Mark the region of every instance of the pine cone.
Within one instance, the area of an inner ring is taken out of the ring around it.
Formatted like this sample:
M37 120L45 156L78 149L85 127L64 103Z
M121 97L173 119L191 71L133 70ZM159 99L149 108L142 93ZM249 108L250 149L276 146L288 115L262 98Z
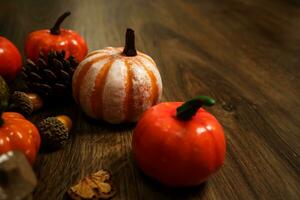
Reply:
M35 63L31 60L27 58L27 63L23 70L23 75L25 79L27 85L30 90L42 96L47 97L58 97L67 95L71 96L72 92L71 86L72 82L72 77L75 70L78 64L78 63L73 56L68 57L70 58L65 58L65 51L63 50L60 52L56 51L52 51L46 56L41 53L39 58Z

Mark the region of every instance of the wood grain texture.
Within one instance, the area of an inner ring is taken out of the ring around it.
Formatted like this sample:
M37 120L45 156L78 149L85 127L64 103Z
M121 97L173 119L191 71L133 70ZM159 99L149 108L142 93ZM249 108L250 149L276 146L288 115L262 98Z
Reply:
M74 103L60 105L44 109L32 117L32 121L37 121L44 117L59 114L68 114L73 119L74 125L70 142L60 151L40 154L34 167L39 180L39 184L34 194L34 199L43 200L65 199L65 191L74 183L87 174L106 168L113 172L115 184L118 190L116 199L234 199L300 199L300 193L300 72L300 2L296 0L222 0L151 1L133 0L121 1L117 0L103 1L90 0L84 1L77 0L21 1L0 1L0 34L10 39L22 50L26 34L33 30L50 27L57 17L66 10L72 11L72 16L63 24L67 28L71 28L82 34L87 41L90 51L108 46L123 46L125 29L131 26L136 32L137 48L153 57L157 64L161 73L164 86L163 101L185 100L200 94L210 95L218 101L217 105L209 109L219 120L224 127L227 139L227 153L224 167L206 183L198 187L186 189L174 190L163 187L143 175L137 168L131 156L131 136L133 125L124 125L114 126L88 119Z

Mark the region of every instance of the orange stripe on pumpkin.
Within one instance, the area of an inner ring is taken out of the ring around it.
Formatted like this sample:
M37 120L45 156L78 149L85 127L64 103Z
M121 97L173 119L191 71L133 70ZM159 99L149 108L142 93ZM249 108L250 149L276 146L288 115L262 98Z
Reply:
M142 66L150 78L151 82L151 104L154 105L157 103L159 95L158 96L158 91L157 80L153 72L147 68L145 64L140 60L137 59L135 60L137 64L138 65Z
M134 113L134 111L129 108L134 108L133 89L133 83L132 78L133 80L132 64L127 61L129 60L125 59L124 58L124 62L127 69L127 78L125 88L125 94L126 94L124 102L124 106L125 120L123 121L129 121L132 117Z
M97 54L101 54L105 53L105 54L109 55L108 52L104 51L102 51L96 50L96 51L89 53L85 58L85 59Z
M90 57L99 53L100 52L94 51L96 52L92 52L87 55L86 58Z
M84 78L86 75L91 66L95 63L99 61L108 57L109 57L109 55L106 55L99 57L86 63L82 68L79 73L76 79L75 78L74 89L74 98L78 104L80 102L79 99L80 87Z
M96 78L93 92L90 99L91 103L92 112L99 118L102 118L103 112L103 91L105 82L110 68L115 59L114 58L110 58L107 63L104 64L102 69L101 70L98 74Z
M144 58L150 62L156 67L156 63L149 57L146 55L142 53L138 54L138 56L140 56Z

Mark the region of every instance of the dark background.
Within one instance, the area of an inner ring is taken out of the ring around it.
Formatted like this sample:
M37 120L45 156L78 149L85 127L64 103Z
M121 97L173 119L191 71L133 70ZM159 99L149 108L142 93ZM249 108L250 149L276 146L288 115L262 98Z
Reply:
M174 190L163 187L146 177L138 170L131 157L131 136L133 125L124 125L114 126L88 119L74 103L45 108L33 116L32 120L36 122L44 117L59 114L68 114L73 120L74 125L71 141L61 150L50 154L40 153L34 167L40 182L34 194L34 199L42 200L62 199L67 189L85 175L103 168L111 170L118 193L115 199L287 199L300 199L300 167L300 99L300 2L296 0L221 0L170 0L166 1L118 0L36 1L8 1L0 0L0 34L14 42L22 52L25 38L30 31L39 29L50 28L58 16L69 9L73 14L64 22L64 27L73 29L80 33L87 41L90 51L108 46L123 46L125 29L131 26L136 32L137 48L153 57L161 73L164 86L163 101L185 100L200 94L210 95L217 100L217 104L209 110L216 116L224 127L227 139L227 155L224 167L205 184L195 188Z

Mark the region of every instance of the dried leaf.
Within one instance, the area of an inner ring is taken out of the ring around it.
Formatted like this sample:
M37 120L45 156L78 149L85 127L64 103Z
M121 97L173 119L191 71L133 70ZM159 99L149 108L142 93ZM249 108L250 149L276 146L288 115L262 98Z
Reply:
M108 199L115 195L115 191L110 180L111 176L109 172L102 170L99 171L91 175L86 177L79 182L79 183L74 186L71 187L68 191L69 196L73 199L75 200L90 199Z

